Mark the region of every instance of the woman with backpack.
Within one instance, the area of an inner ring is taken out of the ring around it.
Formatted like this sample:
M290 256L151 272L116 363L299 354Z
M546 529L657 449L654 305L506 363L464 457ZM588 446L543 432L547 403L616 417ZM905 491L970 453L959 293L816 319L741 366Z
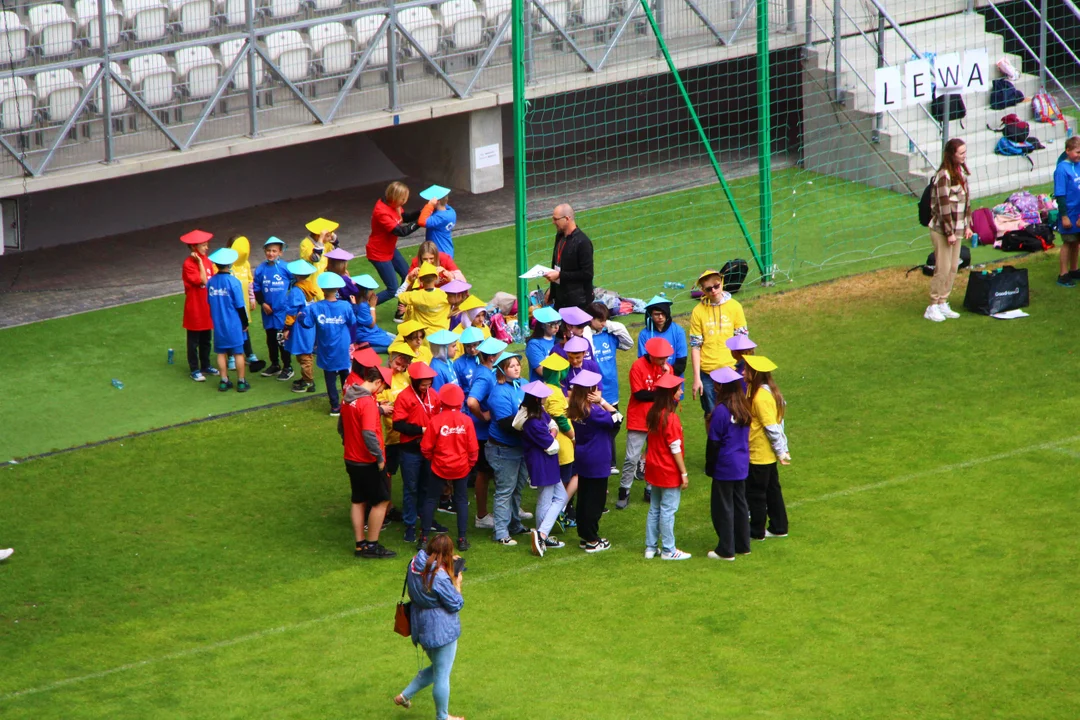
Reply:
M972 217L971 196L967 178L971 175L966 165L966 143L958 138L952 138L946 143L941 164L932 181L930 234L935 254L935 268L930 288L931 303L924 312L924 318L936 322L959 318L959 314L950 308L948 299L954 283L960 258L961 239L968 240L972 236L971 221Z

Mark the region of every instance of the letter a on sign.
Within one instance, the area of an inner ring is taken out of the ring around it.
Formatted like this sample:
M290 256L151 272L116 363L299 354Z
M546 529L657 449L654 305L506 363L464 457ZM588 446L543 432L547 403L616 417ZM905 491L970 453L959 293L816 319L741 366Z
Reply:
M899 67L886 67L878 69L875 75L876 88L875 93L875 112L880 113L901 108L903 104L903 92L901 71Z
M925 60L909 61L905 65L905 84L907 91L906 105L924 104L932 100L932 86L933 78L930 63Z
M963 84L964 92L984 92L990 89L988 53L986 49L966 50L963 59Z

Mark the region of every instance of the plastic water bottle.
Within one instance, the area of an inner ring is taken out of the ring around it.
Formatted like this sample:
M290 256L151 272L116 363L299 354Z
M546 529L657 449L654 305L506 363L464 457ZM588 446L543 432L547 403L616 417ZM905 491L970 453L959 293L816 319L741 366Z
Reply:
M113 378L111 381L112 386L121 391L124 387L123 383L119 379Z
M174 349L169 347L167 357L167 363L170 365L174 364Z
M974 248L978 246L980 239L978 233L973 233L971 237L971 247Z
M685 284L680 282L674 281L665 281L662 286L666 289L685 289Z

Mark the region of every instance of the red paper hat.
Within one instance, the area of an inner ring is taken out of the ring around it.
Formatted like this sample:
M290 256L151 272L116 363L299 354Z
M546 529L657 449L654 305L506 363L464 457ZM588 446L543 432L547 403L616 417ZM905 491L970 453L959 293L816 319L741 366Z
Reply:
M648 340L645 344L646 353L651 356L659 358L664 358L672 356L674 352L672 345L665 338L655 337Z
M190 245L197 245L205 242L209 242L213 237L213 234L202 230L196 229L180 237L180 240L184 243Z
M355 349L351 354L351 359L364 367L376 367L381 365L382 361L380 357L374 350L369 347Z
M436 372L428 365L422 361L410 364L408 368L408 374L412 380L430 379L436 377Z
M442 404L449 407L458 408L462 406L464 402L464 392L460 387L452 383L447 383L441 387L438 393Z
M683 379L672 373L667 373L658 378L654 383L654 387L671 389L676 388L683 383Z

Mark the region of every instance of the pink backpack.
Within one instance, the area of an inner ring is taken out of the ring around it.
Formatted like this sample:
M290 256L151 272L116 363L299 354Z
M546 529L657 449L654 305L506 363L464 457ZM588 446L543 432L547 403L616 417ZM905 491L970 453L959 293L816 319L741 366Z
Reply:
M981 208L973 211L971 225L972 231L978 235L980 244L992 244L997 237L997 229L994 220L992 210L985 208Z

